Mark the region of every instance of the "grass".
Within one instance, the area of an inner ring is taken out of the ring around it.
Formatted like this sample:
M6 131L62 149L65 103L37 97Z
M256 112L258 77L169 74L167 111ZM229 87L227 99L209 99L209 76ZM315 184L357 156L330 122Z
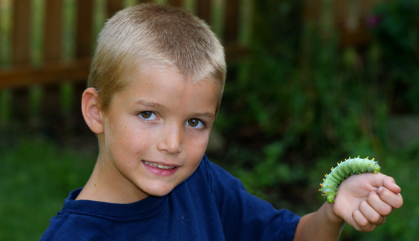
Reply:
M0 195L0 240L14 240L19 241L34 240L38 240L49 224L49 219L54 216L62 207L63 202L71 190L83 186L87 180L93 168L94 162L96 158L93 151L79 151L69 150L59 146L51 141L41 138L25 138L16 142L16 145L6 145L5 142L0 145L1 167L0 172L0 190L2 190L2 195Z

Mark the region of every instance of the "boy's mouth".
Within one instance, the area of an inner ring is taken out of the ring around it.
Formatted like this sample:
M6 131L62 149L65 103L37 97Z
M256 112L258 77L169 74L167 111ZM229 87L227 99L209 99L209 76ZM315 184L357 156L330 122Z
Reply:
M149 166L154 167L161 169L173 169L177 167L174 166L168 166L160 164L150 162L146 161L144 161L145 164Z

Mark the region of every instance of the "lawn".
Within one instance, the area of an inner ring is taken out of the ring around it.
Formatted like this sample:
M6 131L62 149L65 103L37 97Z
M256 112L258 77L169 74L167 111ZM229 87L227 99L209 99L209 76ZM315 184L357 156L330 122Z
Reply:
M95 150L81 150L75 151L58 145L54 142L41 137L17 139L14 144L7 143L3 139L0 145L1 168L0 171L0 189L2 193L0 196L0 240L14 240L18 241L39 240L42 234L49 224L49 219L55 215L62 207L63 201L71 190L83 186L90 174L95 161Z

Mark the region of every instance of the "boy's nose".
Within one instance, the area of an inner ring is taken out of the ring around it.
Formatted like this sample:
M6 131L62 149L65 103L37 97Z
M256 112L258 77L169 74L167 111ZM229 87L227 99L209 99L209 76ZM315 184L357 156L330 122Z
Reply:
M158 144L158 149L161 151L167 152L169 154L177 154L181 152L182 150L182 141L183 133L181 128L174 126L169 126L163 130L161 135L162 135L161 141Z

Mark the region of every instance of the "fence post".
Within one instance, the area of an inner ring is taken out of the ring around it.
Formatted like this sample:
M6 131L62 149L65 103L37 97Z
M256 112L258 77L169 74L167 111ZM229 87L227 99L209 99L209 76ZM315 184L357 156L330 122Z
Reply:
M30 41L31 27L30 23L31 17L31 0L21 0L17 1L13 1L13 14L12 37L12 63L16 65L20 65L22 64L26 65L31 62L30 57Z
M63 18L62 20L63 12L63 4L62 0L45 0L45 5L46 9L45 14L44 40L44 60L45 62L61 60L63 59L63 51L62 34Z
M179 7L183 6L182 5L182 0L167 0L167 3L172 6Z
M196 8L197 7L196 15L210 25L211 25L211 1L209 1L197 0Z
M31 25L32 13L31 15L32 1L30 0L22 0L20 1L12 1L11 8L12 6L12 37L11 48L12 52L11 55L11 64L15 66L29 66L31 63L30 47L31 47L30 41L31 39ZM14 103L12 108L8 110L11 114L7 115L11 118L27 116L28 108L28 89L15 89L11 91L10 96L11 103Z
M93 0L77 0L77 5L76 9L77 13L76 24L76 55L75 55L77 59L91 56L92 50L93 50L92 45L93 40L92 29L92 22L93 18L92 14L93 8Z
M112 17L115 13L123 8L122 0L107 0L107 14L108 18Z
M224 42L229 43L234 42L238 42L238 40L239 18L240 10L238 6L240 5L240 0L227 0L226 3L224 21L224 25L225 25L223 34L223 38Z

